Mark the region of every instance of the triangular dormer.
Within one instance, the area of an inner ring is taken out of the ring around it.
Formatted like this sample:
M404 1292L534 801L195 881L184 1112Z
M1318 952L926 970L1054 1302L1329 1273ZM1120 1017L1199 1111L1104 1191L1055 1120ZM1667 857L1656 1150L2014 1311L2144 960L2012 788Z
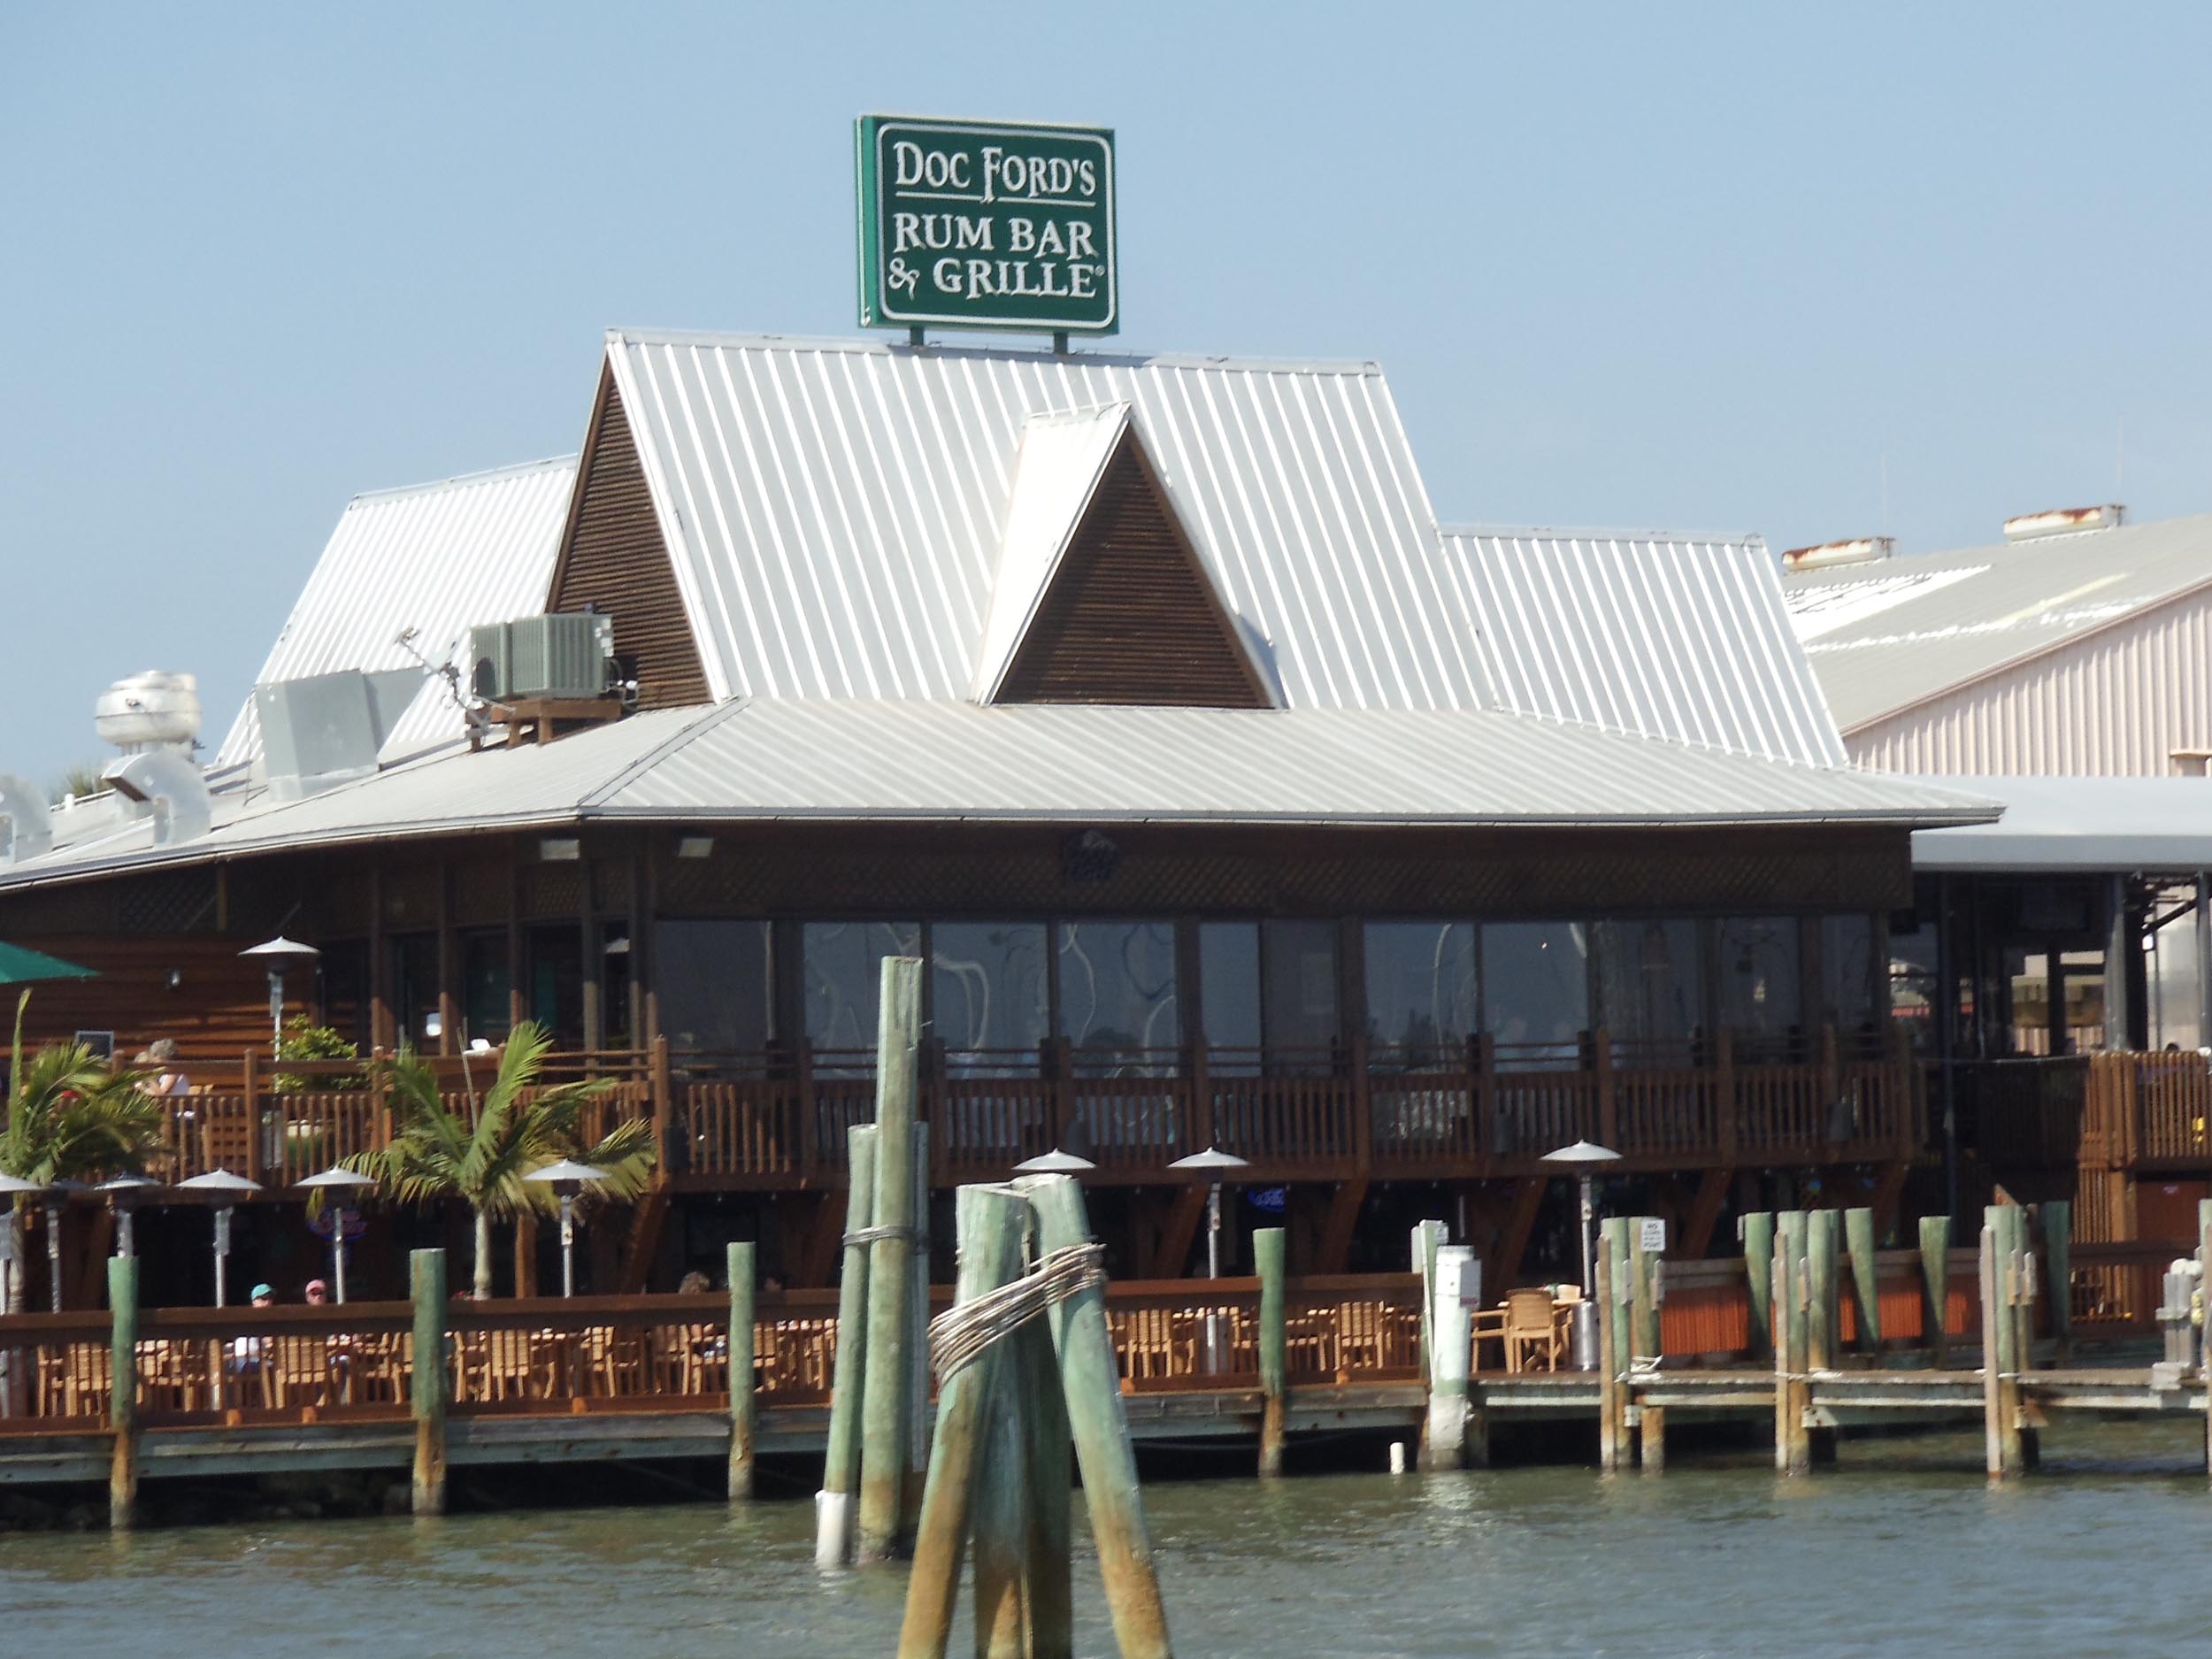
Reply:
M983 703L1056 703L1257 709L1276 706L1271 680L1177 515L1125 403L1032 419L1025 423L995 580L971 694Z
M614 654L639 685L639 707L649 709L700 703L712 700L695 637L618 388L611 373L604 370L552 579L547 609L555 612L595 609L613 618Z

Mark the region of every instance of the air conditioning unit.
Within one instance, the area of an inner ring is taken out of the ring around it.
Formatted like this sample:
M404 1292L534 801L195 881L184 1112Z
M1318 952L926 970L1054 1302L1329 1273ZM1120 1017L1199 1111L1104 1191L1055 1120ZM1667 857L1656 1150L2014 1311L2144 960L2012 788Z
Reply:
M611 618L590 613L556 613L472 627L470 687L476 696L491 702L542 698L587 700L604 697L610 687L613 650Z

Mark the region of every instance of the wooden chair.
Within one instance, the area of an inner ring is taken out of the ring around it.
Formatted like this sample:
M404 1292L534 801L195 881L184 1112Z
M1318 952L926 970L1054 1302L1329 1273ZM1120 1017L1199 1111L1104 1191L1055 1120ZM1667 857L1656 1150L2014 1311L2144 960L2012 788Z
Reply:
M1557 1371L1563 1346L1550 1289L1540 1286L1509 1292L1504 1307L1502 1336L1508 1372L1517 1373L1526 1370Z
M1475 1310L1471 1317L1472 1349L1471 1369L1479 1372L1482 1368L1483 1344L1486 1341L1497 1342L1501 1366L1508 1366L1509 1353L1506 1343L1507 1307L1502 1304L1496 1308Z

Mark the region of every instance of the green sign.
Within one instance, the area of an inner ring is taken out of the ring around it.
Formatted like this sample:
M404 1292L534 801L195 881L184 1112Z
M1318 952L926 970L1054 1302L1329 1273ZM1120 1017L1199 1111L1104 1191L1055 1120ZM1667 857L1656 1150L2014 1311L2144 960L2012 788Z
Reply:
M1102 129L873 115L856 121L861 319L863 326L1011 329L1105 334L1118 332L1112 132Z

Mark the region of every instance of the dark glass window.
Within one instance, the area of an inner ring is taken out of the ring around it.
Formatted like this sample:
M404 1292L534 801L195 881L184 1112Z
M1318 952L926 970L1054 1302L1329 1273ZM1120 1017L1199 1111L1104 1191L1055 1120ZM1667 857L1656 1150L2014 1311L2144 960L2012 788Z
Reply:
M1263 1048L1270 1069L1312 1069L1333 1064L1333 1046L1340 1033L1337 987L1337 925L1330 921L1294 920L1261 923L1208 923L1200 927L1200 954L1203 1018L1209 1049L1219 1064L1231 1066L1256 1064Z
M931 927L932 1016L934 1033L946 1048L948 1064L956 1074L1007 1068L1033 1073L1049 1027L1048 933L1043 923L936 923Z
M805 1033L818 1050L843 1055L851 1064L872 1065L878 1038L881 960L893 956L919 956L921 928L918 922L849 921L805 924L801 932Z
M1175 929L1166 922L1086 921L1062 924L1057 930L1061 1009L1059 1032L1075 1048L1079 1065L1118 1071L1171 1067L1179 1044Z
M1255 923L1204 923L1199 929L1200 990L1204 1036L1210 1056L1217 1064L1256 1064L1262 1039L1259 927Z
M712 1054L755 1054L765 1048L773 1037L771 926L759 920L662 919L654 936L661 1027L672 1049Z
M1640 1058L1653 1064L1678 1063L1707 1025L1697 924L1690 919L1654 919L1601 922L1593 930L1598 971L1600 1021L1617 1044L1642 1045L1648 1051Z
M1729 918L1717 924L1716 940L1723 1020L1732 1033L1763 1044L1784 1041L1801 1033L1803 1014L1801 946L1799 923L1795 918Z
M531 927L526 936L528 953L527 1002L530 1018L551 1033L557 1044L571 1048L580 1047L582 1040L582 972L580 941L578 926L572 922Z
M319 962L321 1022L354 1044L365 1055L373 1045L367 941L356 940L324 943Z
M1463 1064L1466 1041L1476 1027L1476 930L1471 923L1443 921L1394 921L1367 924L1363 933L1364 975L1369 1035L1375 1065L1420 1068Z
M1869 915L1843 915L1821 918L1821 978L1819 1021L1835 1025L1841 1035L1879 1038L1882 1025L1877 974L1875 918Z
M438 1049L441 1033L437 968L438 964L437 939L434 933L396 935L389 940L391 1003L399 1045L422 1050Z
M1486 924L1481 930L1481 968L1486 1023L1495 1041L1502 1064L1577 1057L1583 1035L1590 1029L1589 928L1581 923L1537 922Z
M466 1030L459 1035L469 1041L482 1039L494 1043L503 1042L511 1027L511 981L506 935L503 930L465 931L460 937L463 980L462 999Z

